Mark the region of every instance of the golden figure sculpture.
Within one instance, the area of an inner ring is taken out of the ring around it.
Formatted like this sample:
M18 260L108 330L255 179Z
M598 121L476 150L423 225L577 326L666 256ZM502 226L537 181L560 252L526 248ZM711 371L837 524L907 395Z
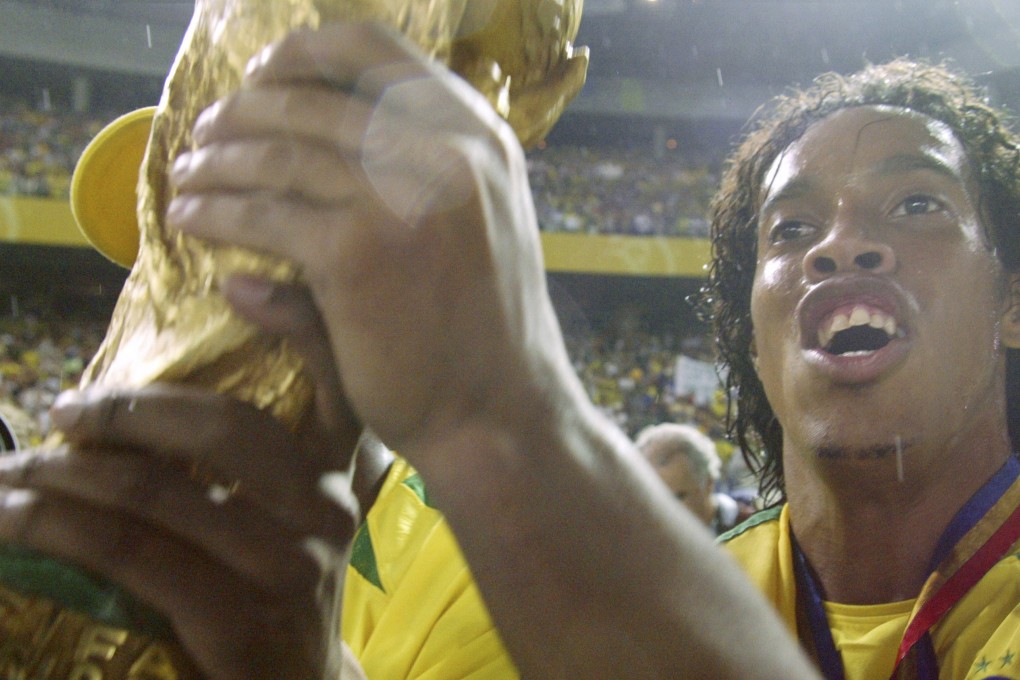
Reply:
M311 400L311 383L302 373L301 361L284 344L265 338L232 312L217 290L223 275L254 271L284 280L300 276L290 264L234 248L214 247L167 232L163 217L172 192L167 172L179 154L192 148L191 130L200 111L238 87L248 61L258 50L299 27L316 27L334 21L377 20L396 27L430 56L444 62L478 89L514 128L525 147L542 139L584 83L588 51L573 48L583 0L203 0L199 0L155 112L137 187L137 228L130 218L95 225L78 217L86 233L118 229L119 223L135 233L92 234L102 242L129 243L112 257L130 266L134 239L138 239L137 257L119 299L106 338L82 382L139 386L158 381L178 381L207 386L269 410L287 424L296 424ZM80 573L66 565L8 546L2 557L6 587L0 587L0 677L177 678L201 677L156 621L139 629L136 620L99 620L88 607L69 607L68 599L124 599L116 586ZM42 573L73 583L74 597L53 593L34 576Z
M238 87L247 61L263 46L278 39L294 28L341 20L376 19L398 27L428 54L445 62L472 83L514 127L525 146L541 139L583 83L588 55L571 47L580 17L581 2L556 0L290 0L272 3L240 0L200 0L156 113L138 191L139 255L117 306L105 341L84 380L140 386L158 380L185 381L209 386L268 409L287 423L293 423L310 397L310 386L302 374L300 362L288 349L262 338L215 293L222 276L240 271L257 272L285 279L297 275L288 264L230 248L215 248L167 234L162 216L171 197L166 173L180 152L191 149L191 129L200 111Z

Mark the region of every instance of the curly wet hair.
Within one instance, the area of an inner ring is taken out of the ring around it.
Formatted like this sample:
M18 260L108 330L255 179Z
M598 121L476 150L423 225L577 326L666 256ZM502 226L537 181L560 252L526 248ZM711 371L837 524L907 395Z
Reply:
M1006 271L1020 270L1020 139L1011 129L1009 115L989 104L984 92L965 76L943 65L899 59L882 65L872 65L849 77L832 73L819 76L810 87L784 94L760 110L749 124L743 138L726 163L720 188L711 205L712 263L700 299L701 310L713 326L730 402L727 418L728 433L759 476L761 494L775 504L786 500L782 453L782 429L769 404L750 355L753 332L750 311L751 290L756 267L759 209L764 177L776 158L814 123L839 110L857 106L878 105L905 108L939 120L951 128L966 151L979 193L979 203L989 246L995 250ZM1007 398L1010 435L1015 451L1020 445L1020 359L1012 349L1007 358Z

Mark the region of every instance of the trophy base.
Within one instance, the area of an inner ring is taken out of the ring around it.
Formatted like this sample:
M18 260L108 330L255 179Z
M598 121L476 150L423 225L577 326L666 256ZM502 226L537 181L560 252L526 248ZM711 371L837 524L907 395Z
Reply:
M168 622L147 609L115 584L90 575L75 567L21 548L0 545L0 678L99 680L199 680L202 675L175 641Z

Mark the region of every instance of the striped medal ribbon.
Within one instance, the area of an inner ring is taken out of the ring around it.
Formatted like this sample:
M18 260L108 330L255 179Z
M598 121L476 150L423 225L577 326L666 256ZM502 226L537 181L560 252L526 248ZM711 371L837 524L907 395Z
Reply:
M929 575L915 604L897 653L891 680L938 680L938 667L930 632L938 622L1009 550L1020 537L1020 461L1013 455L1000 469L958 512L942 534L930 562ZM827 680L845 680L842 659L834 644L824 608L824 600L819 583L791 531L791 538L797 583L798 627L808 629L810 636L804 641L812 645L817 662Z

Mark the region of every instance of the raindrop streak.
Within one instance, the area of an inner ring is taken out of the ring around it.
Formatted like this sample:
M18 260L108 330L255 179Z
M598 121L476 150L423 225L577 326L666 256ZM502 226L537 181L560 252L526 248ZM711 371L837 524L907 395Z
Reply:
M896 436L895 439L897 472L897 479L901 484L904 480L903 461L903 454L902 441L900 436Z
M822 61L825 65L829 65L830 61L829 53L828 53L827 49L823 47L821 50L821 57Z
M718 85L720 88L724 87L724 83L722 75L721 68L717 68L716 71Z
M151 25L146 24L146 29L147 45L150 50L152 47L152 42Z
M51 102L49 88L42 88L42 107L43 111L50 111L52 107Z

